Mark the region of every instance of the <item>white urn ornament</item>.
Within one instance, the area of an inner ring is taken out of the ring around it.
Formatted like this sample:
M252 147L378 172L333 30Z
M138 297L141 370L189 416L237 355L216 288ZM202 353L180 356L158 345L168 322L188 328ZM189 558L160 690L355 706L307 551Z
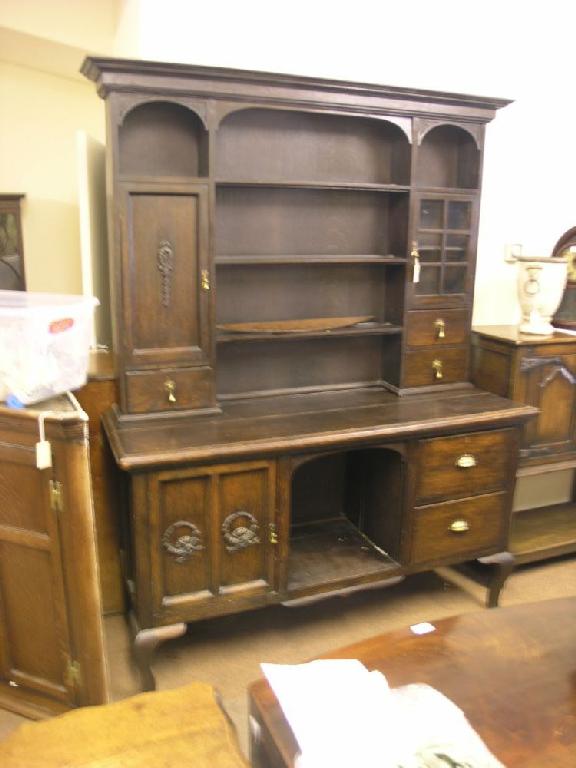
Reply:
M522 333L544 336L550 335L555 331L550 321L561 301L567 278L567 262L565 258L545 257L516 256L518 273L517 278L518 297L522 313L522 319L519 329Z

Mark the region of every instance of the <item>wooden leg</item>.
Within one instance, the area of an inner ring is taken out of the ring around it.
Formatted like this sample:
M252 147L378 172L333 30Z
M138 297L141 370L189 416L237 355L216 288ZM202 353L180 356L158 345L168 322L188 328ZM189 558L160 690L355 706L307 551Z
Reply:
M478 558L478 562L484 565L487 565L494 569L494 573L489 581L486 602L488 608L497 607L501 591L507 579L514 569L515 559L513 555L509 552L502 552L491 556Z
M139 628L133 614L130 614L130 623L134 634L133 647L133 656L141 677L142 689L146 691L152 691L156 689L156 682L151 669L151 663L154 652L160 643L182 636L186 631L187 624L183 623L146 629Z

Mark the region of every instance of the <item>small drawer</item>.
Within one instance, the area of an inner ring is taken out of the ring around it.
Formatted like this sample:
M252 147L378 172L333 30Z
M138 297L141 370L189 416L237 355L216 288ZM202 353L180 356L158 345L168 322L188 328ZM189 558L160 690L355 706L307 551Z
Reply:
M406 342L408 346L432 346L465 344L467 342L469 327L469 313L465 310L436 310L432 311L413 311L408 313L405 326Z
M422 349L415 351L407 351L405 358L405 365L403 381L403 387L408 388L451 384L467 380L468 364L468 347L440 347L436 349Z
M410 563L419 563L450 558L470 557L505 548L508 528L507 501L507 493L497 493L441 503L415 509Z
M180 368L160 371L128 372L125 377L127 412L133 414L163 411L174 411L214 407L213 380L213 371L209 368L197 368L191 369Z
M452 499L505 489L513 474L517 449L515 430L508 429L428 439L420 441L416 478L416 499L420 503L444 499Z

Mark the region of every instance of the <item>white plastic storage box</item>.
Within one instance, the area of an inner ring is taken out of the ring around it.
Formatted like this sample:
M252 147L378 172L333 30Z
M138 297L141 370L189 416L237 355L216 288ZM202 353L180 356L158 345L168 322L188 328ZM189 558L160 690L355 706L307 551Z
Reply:
M31 404L82 386L86 382L91 331L91 322L94 309L99 302L94 297L0 290L0 400L8 400L13 403Z

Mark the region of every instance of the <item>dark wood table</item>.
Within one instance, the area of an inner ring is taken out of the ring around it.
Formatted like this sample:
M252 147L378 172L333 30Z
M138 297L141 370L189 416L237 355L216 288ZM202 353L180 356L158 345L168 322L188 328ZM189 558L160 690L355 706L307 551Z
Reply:
M326 654L323 658L358 658L370 669L378 669L386 676L391 686L420 682L429 684L447 696L464 711L472 725L495 755L509 768L542 768L546 766L573 768L576 764L576 596L488 611L484 610L435 622L436 631L418 636L408 628L386 633ZM266 680L259 680L249 688L250 713L256 722L251 728L251 757L254 768L286 768L293 765L298 745Z

